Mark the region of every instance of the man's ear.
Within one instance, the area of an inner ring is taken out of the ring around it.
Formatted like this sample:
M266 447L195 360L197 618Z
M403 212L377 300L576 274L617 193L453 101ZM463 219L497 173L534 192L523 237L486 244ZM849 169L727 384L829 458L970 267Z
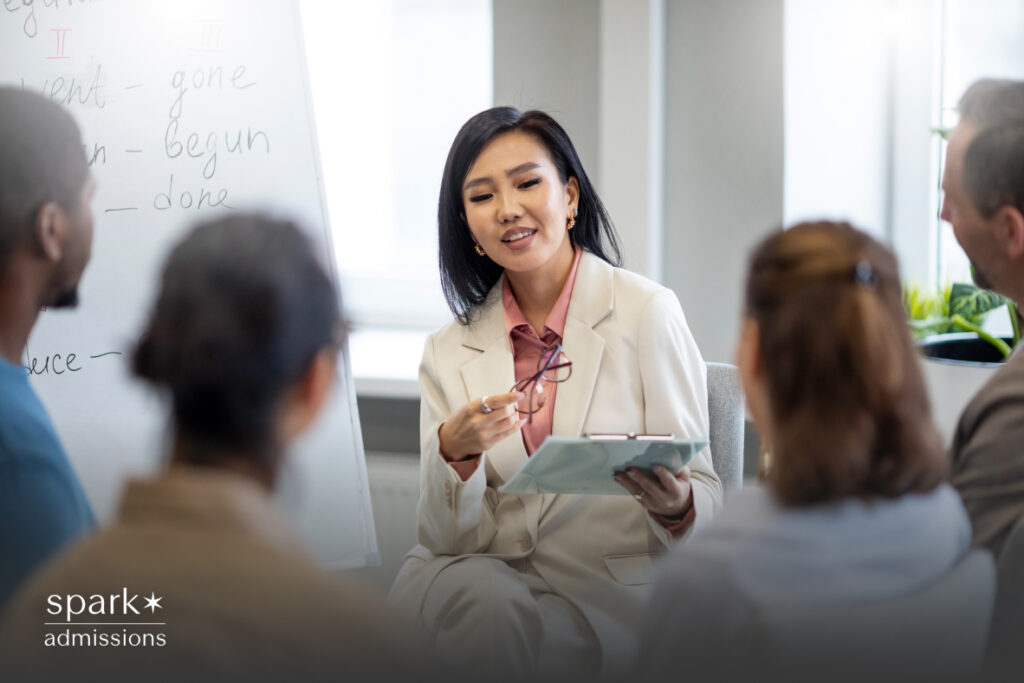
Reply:
M336 377L338 353L331 348L319 351L307 370L286 395L283 402L282 431L285 441L290 441L305 431L318 417L330 395Z
M997 215L998 226L1008 256L1015 261L1024 258L1024 214L1015 206L1008 205L1001 207Z
M42 256L51 262L58 262L62 258L67 229L67 216L61 207L55 202L50 201L44 204L36 214L33 226L34 232L34 241Z

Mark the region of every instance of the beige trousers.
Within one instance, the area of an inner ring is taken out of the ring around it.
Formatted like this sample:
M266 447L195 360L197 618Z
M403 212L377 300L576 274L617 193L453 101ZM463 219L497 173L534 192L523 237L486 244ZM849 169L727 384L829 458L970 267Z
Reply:
M579 610L571 603L553 591L526 560L508 562L488 557L467 557L444 567L430 585L417 616L432 635L439 655L458 671L503 680L571 680L594 677L600 668L601 650L597 637Z

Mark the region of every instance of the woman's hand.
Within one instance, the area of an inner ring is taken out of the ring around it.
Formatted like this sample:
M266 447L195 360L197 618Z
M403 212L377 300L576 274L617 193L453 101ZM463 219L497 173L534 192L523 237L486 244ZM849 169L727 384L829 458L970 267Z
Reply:
M654 476L640 469L631 467L626 469L624 473L619 472L614 475L615 481L625 488L650 512L667 517L679 517L689 510L692 505L692 493L689 467L685 467L674 477L667 469L660 465L655 465L653 469Z
M522 392L513 391L509 393L486 397L486 403L492 412L484 412L482 399L474 399L455 412L439 429L439 444L442 455L449 461L459 461L487 450L520 428L522 423L517 411L516 404Z

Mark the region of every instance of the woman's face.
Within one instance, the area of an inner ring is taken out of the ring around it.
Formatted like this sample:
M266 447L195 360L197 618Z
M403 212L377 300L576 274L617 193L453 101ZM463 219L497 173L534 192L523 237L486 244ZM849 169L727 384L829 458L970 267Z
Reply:
M489 257L510 273L540 272L548 268L568 267L572 257L572 247L567 235L567 220L575 215L578 202L578 183L574 177L564 184L544 145L532 135L516 131L500 135L487 144L468 170L462 191L464 216L474 239Z

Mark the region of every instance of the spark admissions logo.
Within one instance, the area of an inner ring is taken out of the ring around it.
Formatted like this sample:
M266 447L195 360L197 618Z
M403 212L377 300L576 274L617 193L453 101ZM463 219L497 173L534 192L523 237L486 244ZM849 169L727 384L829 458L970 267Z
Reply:
M53 594L48 597L46 613L52 617L63 617L64 621L44 621L46 629L44 644L48 647L162 647L166 645L166 635L158 628L167 625L162 621L142 621L146 618L155 618L156 611L164 606L160 604L164 597L157 597L153 591L149 597L129 593L128 588L123 588L120 594L94 594L87 596L76 594Z

